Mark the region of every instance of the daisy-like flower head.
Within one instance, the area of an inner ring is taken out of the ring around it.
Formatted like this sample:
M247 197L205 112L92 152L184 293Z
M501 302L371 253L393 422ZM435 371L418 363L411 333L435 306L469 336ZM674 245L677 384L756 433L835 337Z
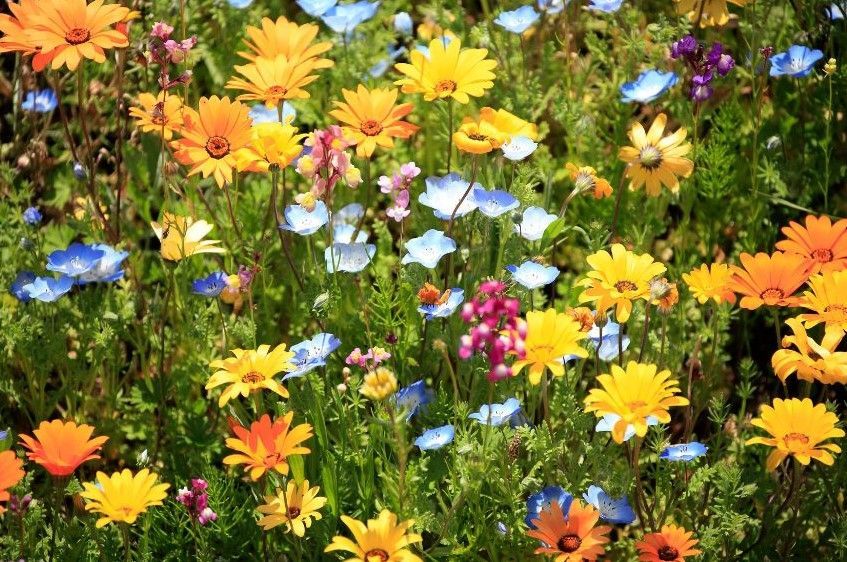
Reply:
M96 0L90 4L83 0L43 0L33 6L37 10L30 23L32 27L28 28L27 32L31 40L41 51L42 58L49 58L53 70L66 66L71 71L75 70L83 59L89 59L100 64L106 61L105 49L128 47L128 38L126 34L114 28L115 24L125 20L131 13L129 9L116 4L105 4L105 0ZM47 60L38 60L36 66L46 64Z
M286 491L277 490L275 495L264 496L266 504L258 506L258 511L264 515L258 520L258 524L266 531L281 525L285 525L286 531L290 531L299 537L303 537L306 531L311 525L313 520L320 520L322 516L319 510L325 506L327 498L318 496L320 488L316 486L311 488L308 479L298 485L293 479L288 481Z
M219 240L204 240L205 236L214 228L204 220L196 220L191 217L176 215L165 212L161 223L151 222L152 227L161 244L161 254L164 259L172 261L178 261L193 255L203 253L225 253L226 250L217 246Z
M229 89L242 90L248 92L238 96L237 100L250 101L263 101L267 107L272 108L277 106L285 100L300 99L306 99L311 96L304 88L316 80L318 76L312 73L315 69L315 60L311 59L301 62L291 61L282 55L272 58L259 57L252 63L245 65L235 66L235 70L244 77L232 77L225 86Z
M699 555L701 551L692 547L697 545L699 541L692 538L694 533L687 531L683 528L672 525L665 525L661 528L661 532L646 534L641 541L636 542L636 548L639 550L639 562L684 562L686 557Z
M278 418L272 422L270 416L266 414L251 424L249 429L236 424L232 427L235 437L226 439L227 447L237 452L224 458L223 462L227 465L245 464L244 470L256 482L266 471L273 470L283 475L287 475L289 471L288 457L292 455L304 455L312 452L301 444L312 436L312 425L305 423L292 427L294 412L289 411L283 418Z
M763 405L760 417L753 419L751 423L767 432L771 437L755 437L747 440L745 444L759 444L775 448L767 458L766 467L768 471L773 471L787 456L792 456L803 465L808 465L813 458L830 467L835 462L832 453L840 453L841 449L837 444L823 442L829 439L843 437L846 433L841 429L835 427L838 421L836 414L827 411L823 404L814 405L809 398L784 400L778 398L773 401L773 406Z
M22 460L17 457L14 451L10 450L0 452L0 502L8 501L10 497L8 490L18 484L23 478L25 474L22 468L23 464ZM0 514L4 513L5 508L0 504Z
M570 178L574 183L576 188L580 193L591 192L596 200L608 197L612 195L613 191L612 187L608 181L598 176L596 170L589 166L577 166L570 162L566 164L566 169L569 173Z
M625 323L631 315L633 300L650 300L650 288L652 279L664 273L666 269L664 265L656 261L648 254L636 254L627 250L622 244L614 244L611 249L611 253L601 250L587 257L587 262L594 269L586 274L587 278L579 283L587 288L579 296L579 302L596 302L597 312L604 312L612 307L616 308L615 317L621 323Z
M832 271L839 271L847 269L847 219L842 219L833 224L827 216L816 217L812 215L808 215L805 220L805 226L793 221L790 222L790 226L781 228L787 239L776 243L776 248L784 252L803 256L813 273Z
M262 19L261 29L254 26L247 26L246 31L249 38L244 41L249 50L237 53L249 61L254 61L259 57L274 59L278 56L283 56L294 65L312 59L312 68L317 69L329 68L335 64L332 60L319 57L332 48L332 42L323 42L313 43L319 31L319 26L315 24L309 24L299 25L281 16L275 21L266 17Z
M700 304L704 304L711 299L717 304L725 302L734 304L737 296L728 288L731 277L731 272L728 265L715 263L708 266L704 264L688 273L683 273L682 277L692 294Z
M247 158L240 163L240 169L255 172L266 173L273 167L280 169L287 167L300 155L303 149L301 142L307 135L298 133L297 128L291 125L277 122L269 122L251 126L251 139L249 147L250 153L240 152L241 155L247 154Z
M754 256L743 252L740 257L743 268L733 265L731 269L732 275L728 289L742 295L739 305L744 309L754 310L762 306L797 306L799 298L792 295L809 278L809 264L802 256L775 251L772 255L758 253Z
M376 401L380 401L393 394L397 390L398 386L396 377L392 371L385 367L378 367L370 371L364 377L360 389L360 393L370 399Z
M53 476L62 477L71 475L85 461L101 458L97 453L108 439L105 435L91 439L94 428L86 424L78 425L74 421L64 422L60 420L42 421L37 430L33 431L34 437L26 435L21 435L21 444L28 450L27 457L32 461L40 465Z
M677 4L677 13L681 15L686 14L691 22L697 23L699 18L699 27L723 26L729 21L730 13L728 9L728 3L740 6L746 5L750 0L674 0Z
M799 299L798 305L812 312L799 315L808 329L822 322L829 328L836 329L843 332L847 331L847 271L840 271L836 272L828 272L812 276L808 281L809 290L804 292Z
M512 365L513 374L517 375L524 367L529 367L529 380L534 385L539 384L545 369L549 369L554 376L563 376L565 372L562 358L567 355L575 355L579 357L587 357L588 351L579 345L579 341L586 338L587 334L581 330L581 325L568 314L551 308L545 311L531 311L526 314L527 331L524 340L525 357L517 361Z
M537 519L532 521L536 528L526 531L527 536L535 538L543 543L535 550L535 554L544 554L551 557L557 562L573 562L594 561L606 551L604 545L610 541L607 535L611 530L610 526L596 526L601 514L594 506L584 504L575 498L570 504L567 514L563 513L562 506L557 502L552 502L548 508L541 511Z
M515 115L504 109L494 109L490 107L484 107L479 111L480 120L489 123L509 139L517 136L526 137L533 141L538 140L538 129L537 125L529 122Z
M284 398L289 396L288 391L273 377L279 373L293 371L295 367L291 361L295 354L287 350L285 344L279 344L272 351L270 345L260 345L257 350L232 349L233 357L221 360L215 360L210 363L210 367L218 369L210 378L206 385L205 389L211 389L224 384L229 385L222 393L219 399L219 406L223 407L231 399L239 395L246 397L252 392L264 389L269 390Z
M351 144L356 145L356 152L359 157L370 158L378 146L390 150L394 145L394 138L408 138L419 130L417 126L402 120L414 109L411 103L397 104L398 89L375 88L370 90L360 83L356 91L341 89L345 102L334 101L335 109L328 113L341 123L344 134Z
M458 130L453 133L452 138L453 142L459 150L473 154L483 154L488 153L498 148L510 138L500 131L491 123L481 119L477 121L469 117L465 117Z
M644 185L648 196L659 196L662 184L675 194L679 189L679 182L677 176L688 177L693 171L694 165L692 161L683 157L691 151L691 145L685 141L687 130L682 128L667 136L663 136L667 122L667 116L662 112L654 120L648 131L638 122L633 123L629 135L632 146L622 147L619 152L619 158L628 164L626 171L626 177L630 178L629 189L636 190Z
M132 107L129 111L130 115L136 119L136 124L143 132L152 133L164 136L165 140L171 140L175 131L179 134L184 124L183 112L194 112L189 108L184 108L180 97L176 95L167 95L167 91L162 91L156 96L149 93L142 93L137 97L141 107Z
M350 530L354 540L341 536L335 536L330 544L325 548L325 552L342 551L350 553L354 556L346 558L344 562L422 562L421 558L413 553L408 547L412 544L422 542L422 536L409 532L410 527L414 524L413 520L398 522L396 515L387 510L382 510L376 519L367 520L367 524L342 514L341 519Z
M84 491L79 494L86 500L85 510L102 515L96 523L97 529L114 522L131 524L150 507L161 505L167 496L166 491L171 484L157 484L158 475L145 468L134 475L129 469L114 473L110 476L98 471L96 475L97 484L83 483Z
M36 54L37 59L41 48L28 33L33 28L36 17L40 15L39 0L20 0L16 3L11 1L7 4L10 14L0 14L0 31L3 35L0 39L0 53L11 52L18 52L24 55ZM49 57L42 57L42 61L33 60L33 66L42 69L45 63L49 61Z
M451 98L462 104L467 104L471 96L480 97L493 86L495 75L492 71L497 63L493 60L485 58L489 52L485 49L462 49L460 39L454 38L446 46L442 38L436 38L430 42L427 55L415 49L410 54L410 63L398 63L394 67L405 76L394 84L401 86L404 93L422 93L426 102L438 99Z
M847 352L840 352L836 351L843 337L843 331L832 328L826 330L823 339L819 344L807 334L802 322L799 318L792 318L785 322L792 329L793 335L784 336L781 342L783 349L777 350L772 357L772 366L776 374L784 384L790 374L796 374L798 379L811 382L816 380L826 384L839 383L843 384L847 383Z
M176 159L182 164L191 167L189 177L202 172L204 179L213 175L219 187L232 182L233 171L251 157L247 147L251 139L251 121L249 117L249 107L226 97L201 98L197 118L187 119L181 132L184 138L172 141Z
M657 371L656 365L638 363L630 360L625 370L616 365L612 365L610 374L599 375L597 379L602 387L591 390L585 400L585 412L594 412L598 418L611 414L617 416L612 432L612 436L616 443L624 443L627 426L633 425L637 436L644 437L649 427L648 418L652 417L662 423L670 422L669 408L675 406L684 406L690 404L687 399L679 395L678 381L670 378L671 374L669 370Z

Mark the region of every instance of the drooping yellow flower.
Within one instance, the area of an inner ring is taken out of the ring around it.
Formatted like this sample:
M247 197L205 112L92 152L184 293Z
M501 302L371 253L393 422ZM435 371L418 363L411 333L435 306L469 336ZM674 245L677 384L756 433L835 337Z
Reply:
M738 6L743 6L747 4L749 0L674 0L677 4L677 13L681 15L686 14L692 23L697 23L698 19L700 27L723 26L729 21L730 14L728 8L728 2Z
M543 374L548 367L554 376L563 376L565 371L563 358L568 355L584 358L589 354L578 342L586 337L586 333L582 331L581 325L565 312L559 313L551 307L545 311L531 311L526 314L527 330L524 340L525 356L512 364L513 374L517 375L524 367L529 366L529 380L534 385L539 384Z
M843 384L847 383L847 352L836 352L844 333L836 329L827 329L823 339L819 344L807 334L802 322L799 318L792 318L785 322L792 330L794 334L783 337L781 344L783 348L775 352L772 357L772 368L783 383L790 374L795 373L798 379L811 382L816 380L826 384L839 383ZM796 349L790 349L793 345Z
M232 182L234 169L242 162L249 158L249 152L246 148L251 138L251 120L249 116L249 107L237 101L231 101L228 97L220 98L214 96L200 99L198 118L187 120L181 132L183 138L171 142L177 159L181 164L191 167L189 177L202 172L204 179L213 176L219 187Z
M164 135L165 140L171 140L174 132L180 132L184 124L183 113L194 111L189 108L184 108L181 99L178 95L167 95L167 91L162 91L156 96L149 93L140 93L138 99L141 107L131 107L128 113L136 119L137 126L144 132Z
M527 137L534 141L538 139L538 129L537 125L529 122L515 115L504 109L494 109L490 107L483 107L479 113L481 121L488 122L509 139L515 136L522 136Z
M370 371L364 376L362 384L359 392L371 400L380 401L386 398L395 392L398 386L397 380L393 372L387 368L383 367L378 367L374 370Z
M576 190L580 193L591 191L595 199L599 199L611 196L613 192L613 188L607 180L598 176L596 171L593 167L587 166L577 166L570 162L566 164L566 169L569 173L570 179L574 182Z
M151 507L161 505L166 496L166 490L171 486L166 483L157 485L158 475L145 468L141 470L134 476L128 468L108 476L102 472L97 472L96 477L99 486L92 483L83 483L84 491L79 495L87 500L85 507L87 511L102 514L96 523L97 529L113 522L132 524L136 521L137 517Z
M319 26L315 24L309 24L299 25L281 16L275 21L266 17L261 20L262 27L247 26L246 32L250 39L243 40L250 51L237 53L249 61L254 61L259 57L274 59L278 56L283 56L294 65L311 59L313 68L318 69L329 68L335 64L332 60L319 57L332 48L332 42L323 42L313 43L319 31Z
M809 290L805 291L799 299L798 305L812 312L799 315L808 329L820 323L824 323L828 329L836 329L843 332L847 331L847 271L839 271L837 272L827 272L813 276L808 281Z
M823 442L831 438L840 438L846 435L844 431L835 427L838 421L836 414L827 411L823 404L814 405L809 398L784 400L778 398L773 401L773 406L763 405L760 417L753 419L751 424L768 432L771 437L755 437L747 440L745 444L760 444L774 447L766 462L766 470L773 471L787 456L792 456L803 465L808 465L812 458L830 466L835 462L832 453L840 453L841 449L837 444Z
M283 54L272 59L260 57L248 65L235 66L235 70L244 77L233 77L226 83L226 88L246 91L247 93L236 96L238 100L249 101L263 101L268 108L276 107L282 100L305 99L310 97L309 91L304 90L306 86L317 80L318 76L312 73L315 69L314 58L301 62L289 61Z
M277 490L275 495L265 496L266 504L258 506L258 511L264 515L257 523L266 531L281 525L285 525L286 531L292 531L297 537L303 537L307 528L311 526L313 520L319 520L323 517L319 511L327 502L327 498L318 496L320 488L316 486L311 488L308 479L298 485L293 479L288 481L286 491Z
M393 138L408 138L418 130L417 126L403 120L414 108L410 103L396 104L398 89L370 89L360 84L355 92L345 89L341 89L345 102L332 101L337 108L329 112L331 116L341 122L345 138L356 147L357 156L370 158L378 146L389 149L394 147Z
M250 393L258 390L267 389L286 399L289 395L288 390L273 377L279 373L292 371L296 368L291 361L294 356L284 343L277 345L272 351L269 345L260 345L256 350L232 349L233 357L212 361L209 366L217 370L209 379L205 387L208 390L224 384L230 384L222 393L219 399L219 406L223 407L231 399L239 395L246 398Z
M151 221L152 227L161 244L161 254L164 259L172 261L179 261L192 255L204 253L226 253L225 249L218 247L219 240L202 240L214 227L210 224L203 220L196 220L191 217L176 215L165 211L161 224Z
M487 121L483 120L476 121L469 117L465 117L458 130L452 134L452 140L456 147L461 151L473 154L486 154L498 148L508 141L508 136L495 128L493 124Z
M692 294L700 304L704 304L711 299L717 304L725 302L735 304L736 296L729 288L731 273L729 265L721 263L715 263L708 266L704 264L688 273L683 273L682 277Z
M430 42L428 56L418 50L412 50L410 54L410 63L398 63L394 67L405 76L394 84L401 86L404 93L422 93L426 101L451 98L462 104L467 104L471 96L480 97L493 86L494 75L493 70L497 64L494 60L485 58L489 52L485 49L461 49L461 41L457 38L452 40L446 46L443 38L436 38Z
M226 439L226 446L237 453L224 457L223 462L227 465L245 464L244 472L249 472L250 479L257 481L266 471L273 470L283 475L287 475L289 471L288 457L292 455L304 455L312 452L301 444L312 436L312 425L305 423L292 427L294 412L290 411L283 417L272 421L267 413L250 425L249 429L236 424L232 427L235 437Z
M601 250L587 257L587 262L594 269L586 274L587 278L579 283L588 288L579 295L579 302L596 302L597 312L604 312L612 307L616 309L615 316L618 323L625 323L629 317L635 300L650 300L650 283L653 278L664 273L666 269L664 265L656 261L648 254L636 254L627 250L622 244L613 244L610 252Z
M691 151L691 145L685 141L687 130L681 127L671 135L663 137L668 117L663 113L656 116L648 132L639 122L634 122L628 135L633 146L622 147L619 152L619 158L628 164L625 174L630 180L629 189L636 190L644 185L648 196L659 196L663 184L675 194L679 189L679 182L676 176L689 177L693 171L694 165L692 161L683 157Z
M307 135L298 133L297 128L289 124L284 124L277 122L254 124L251 130L251 140L249 148L252 153L243 164L242 170L266 173L274 166L281 169L290 165L302 151L302 141Z
M603 388L593 388L585 399L585 413L594 412L597 417L609 415L618 416L612 430L612 436L616 443L624 443L627 427L632 426L639 437L644 437L648 429L648 417L654 417L661 423L670 423L669 407L689 405L687 398L678 395L680 391L677 380L670 378L671 374L669 370L664 370L657 373L657 366L629 361L625 370L616 365L612 365L610 374L599 375L597 379Z
M421 558L410 551L407 547L414 543L422 542L422 536L408 531L415 521L409 520L398 523L396 514L384 509L377 518L368 520L366 525L360 521L342 514L341 519L353 534L354 540L341 536L335 536L330 544L325 548L325 552L342 551L350 553L354 556L346 558L344 562L422 562Z

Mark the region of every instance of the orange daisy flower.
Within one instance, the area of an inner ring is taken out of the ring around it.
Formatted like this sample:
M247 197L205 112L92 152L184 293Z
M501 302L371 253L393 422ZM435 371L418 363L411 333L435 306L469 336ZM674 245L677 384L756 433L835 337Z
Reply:
M22 460L17 457L14 451L8 450L0 453L0 502L8 501L10 497L8 490L17 484L23 478L25 473L22 469L23 464ZM5 508L0 504L0 514L4 513Z
M28 33L34 43L39 46L43 55L51 59L51 66L54 70L66 65L70 71L75 70L83 59L90 59L98 63L106 62L105 49L128 47L128 36L113 27L124 20L130 15L130 10L117 4L104 4L105 0L96 0L90 4L83 0L42 0L38 5L38 12L34 17Z
M805 220L805 226L793 221L790 222L788 227L783 227L782 232L788 238L777 243L776 248L787 253L797 254L804 257L814 273L847 269L847 219L842 219L833 224L827 216L816 217L812 215L808 215Z
M313 43L319 31L319 26L315 24L298 25L281 16L275 21L266 17L262 19L262 27L248 26L245 31L251 40L244 39L245 45L251 50L237 53L248 60L253 61L260 57L272 60L281 54L294 65L313 58L313 68L317 69L330 68L335 63L331 60L319 56L332 48L332 42L325 42Z
M245 464L245 472L249 472L251 480L257 481L267 470L274 470L283 475L287 475L289 471L288 456L308 454L311 450L300 445L312 436L312 426L306 422L292 428L293 412L288 412L282 419L278 418L272 422L270 416L266 414L251 424L249 429L236 424L232 429L237 437L225 440L227 447L237 452L224 458L224 464L231 465Z
M558 502L551 502L550 507L541 511L538 518L532 521L536 529L526 531L526 535L540 540L543 544L535 550L535 554L545 554L554 558L555 562L572 562L595 561L605 550L603 545L609 542L607 535L611 530L611 526L596 526L600 515L599 511L590 505L583 505L580 500L574 499L571 504L567 516L563 515L562 509Z
M249 64L235 67L236 71L245 78L233 77L225 86L230 89L243 90L249 93L238 95L237 100L254 101L263 101L268 108L276 107L282 100L299 99L305 99L311 96L303 87L318 79L317 75L310 74L315 68L314 58L303 62L290 61L281 55L272 59L261 57Z
M356 92L345 89L341 89L345 102L333 101L337 109L330 111L330 115L342 123L345 136L352 144L356 145L356 152L359 157L370 158L378 146L389 149L394 147L393 138L408 138L418 130L417 126L402 120L406 116L412 111L413 105L409 103L397 104L398 89L383 89L377 88L370 90L360 83Z
M179 133L185 122L183 112L194 112L189 108L184 108L180 97L176 95L166 95L164 91L155 96L149 93L142 93L137 96L141 107L131 107L128 113L137 120L137 126L144 132L164 135L165 140L171 140L175 131Z
M660 532L645 535L641 541L636 542L636 547L639 551L639 562L683 562L686 557L699 555L701 551L693 548L700 541L692 538L693 534L683 528L672 525L664 525Z
M802 256L780 252L775 252L771 255L759 253L754 256L744 252L740 257L743 267L732 266L732 276L728 285L729 290L742 295L739 306L753 311L761 306L796 306L800 300L792 294L809 278L809 264Z
M11 14L0 14L0 32L4 35L0 40L0 53L7 52L19 52L23 55L36 54L40 52L40 48L29 35L27 30L33 29L35 16L39 13L38 0L21 0L17 3L9 2L7 6Z
M64 422L60 420L51 421L43 421L33 433L35 437L21 434L21 444L30 451L26 454L30 460L42 466L53 476L62 477L71 475L85 461L101 458L97 453L108 439L105 435L91 439L94 427L85 424L79 425L72 421Z
M198 119L188 119L182 131L183 138L172 142L177 160L182 164L190 167L189 177L202 172L204 179L213 175L219 187L232 182L233 172L240 162L249 161L250 150L246 148L251 140L251 120L248 114L249 108L237 101L232 101L227 97L220 98L213 96L209 98L204 97L200 99Z

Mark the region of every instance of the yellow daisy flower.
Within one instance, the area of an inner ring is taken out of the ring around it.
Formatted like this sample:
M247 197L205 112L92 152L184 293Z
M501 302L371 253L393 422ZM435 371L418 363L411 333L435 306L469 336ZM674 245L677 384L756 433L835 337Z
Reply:
M303 99L309 98L310 94L304 88L319 78L316 74L311 74L315 69L315 64L313 59L301 62L291 61L281 55L272 59L260 57L250 64L235 66L235 70L244 77L233 77L226 83L226 88L246 91L247 93L236 96L239 101L263 101L268 108L275 108L282 100Z
M114 473L110 476L98 471L96 475L97 485L90 483L83 483L84 491L79 495L87 500L85 507L87 511L102 514L96 523L97 529L114 522L133 524L149 507L161 505L167 495L166 490L171 486L166 483L157 485L158 475L145 468L134 475L129 469Z
M843 384L847 383L847 352L836 352L844 333L836 329L826 329L822 342L818 343L807 334L802 322L799 318L792 318L785 322L792 330L794 335L784 336L781 343L783 348L775 352L772 357L772 366L779 379L784 383L787 377L793 373L801 380L812 382L816 380L826 384L839 383ZM790 349L793 345L796 349Z
M749 0L674 0L677 4L677 13L681 15L685 14L692 23L696 23L699 17L699 27L724 26L729 20L730 13L728 9L728 2L738 6L745 6Z
M589 353L577 343L586 337L581 325L567 313L559 313L551 307L545 311L531 311L526 314L527 332L524 340L525 356L512 365L513 374L517 375L524 367L529 366L529 380L534 385L538 385L545 370L549 368L554 376L563 376L565 372L563 359L567 354L585 358Z
M693 171L694 165L692 161L683 157L691 151L691 145L684 141L687 134L686 129L681 128L669 136L663 137L668 117L662 113L657 116L648 131L638 122L634 122L628 135L633 145L620 148L619 158L628 164L625 174L630 180L629 189L636 190L644 185L648 196L659 196L662 184L675 193L679 191L679 182L676 176L689 177Z
M725 302L734 304L737 296L728 288L732 277L732 272L727 264L720 264L712 264L708 266L704 264L688 273L681 274L683 279L692 294L700 304L704 304L711 299L717 304Z
M267 389L284 398L289 396L288 390L273 378L277 373L294 371L295 367L291 361L295 354L286 350L286 344L279 344L272 351L269 345L260 345L257 350L232 349L233 357L221 360L215 360L210 363L210 367L218 369L209 379L205 387L208 390L224 384L230 384L222 393L219 399L219 406L223 407L231 399L239 395L246 398L251 392L262 389Z
M302 153L302 141L307 135L298 133L298 129L290 124L284 124L277 122L268 122L251 126L251 139L249 147L250 154L239 166L241 170L264 173L269 171L273 165L280 169L287 167Z
M264 515L257 523L266 531L280 525L286 525L286 531L292 531L297 537L303 537L307 528L311 526L312 520L319 520L323 517L319 511L327 502L327 498L318 496L320 488L316 486L311 488L308 480L304 480L300 485L293 480L289 480L285 492L277 490L276 495L265 496L266 504L258 506L258 511Z
M799 299L799 306L812 312L799 315L808 329L823 322L828 328L836 329L843 332L847 331L847 270L843 271L827 272L812 276L808 281L809 290L805 291Z
M172 94L167 96L164 90L156 96L149 93L142 93L137 96L141 107L130 107L129 114L136 119L136 124L143 132L164 135L165 140L171 140L174 132L179 133L184 124L183 111L193 111L188 108L184 108L180 97Z
M163 258L172 261L177 261L196 254L205 253L226 253L225 249L218 247L219 240L202 240L214 227L203 220L196 220L191 217L176 215L165 211L162 223L151 222L152 227L161 244L161 254Z
M341 519L352 533L355 541L342 536L335 536L330 544L325 548L325 552L342 551L353 553L352 557L345 558L345 562L422 562L421 558L413 553L407 548L410 544L422 542L421 535L407 532L415 521L409 520L398 523L396 515L387 510L382 510L377 519L368 520L366 525L360 521L342 514Z

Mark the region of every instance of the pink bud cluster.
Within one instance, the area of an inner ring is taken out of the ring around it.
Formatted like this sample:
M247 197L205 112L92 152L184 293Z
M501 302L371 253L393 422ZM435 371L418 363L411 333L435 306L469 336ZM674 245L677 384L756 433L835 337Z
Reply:
M361 172L351 164L351 154L345 150L350 146L348 141L343 135L342 129L335 124L323 130L315 130L306 140L305 145L310 151L299 158L297 164L297 172L312 182L311 193L318 199L323 199L327 194L332 192L338 182L342 180L352 189L357 188L362 181Z
M526 324L519 318L520 304L518 300L505 295L506 286L502 281L490 280L482 283L479 287L477 295L463 306L461 316L465 323L472 324L468 334L462 336L460 340L459 357L465 361L478 352L486 356L489 363L488 379L492 382L500 381L512 376L512 368L504 363L507 355L524 358L524 339L526 335Z
M187 39L180 41L170 38L175 29L166 23L159 21L154 24L150 36L149 49L150 47L149 62L158 64L160 68L159 75L159 85L164 91L184 84L188 84L191 80L191 70L185 70L175 78L170 78L170 66L185 61L189 52L197 43L197 37L193 35Z
M409 209L409 187L414 179L421 173L421 169L416 166L414 162L408 162L400 166L400 171L393 174L390 178L387 176L381 176L377 182L380 191L394 197L394 204L384 213L398 222L402 222L411 212Z
M199 524L203 526L210 522L217 521L217 515L208 505L208 495L206 491L208 487L208 483L204 480L199 478L191 479L191 489L186 488L182 488L178 491L176 499L186 507L192 520L196 519Z
M356 347L347 357L344 362L348 365L356 365L369 371L374 370L376 366L391 358L391 354L383 348L379 347L368 348L367 353L362 353L360 348Z

